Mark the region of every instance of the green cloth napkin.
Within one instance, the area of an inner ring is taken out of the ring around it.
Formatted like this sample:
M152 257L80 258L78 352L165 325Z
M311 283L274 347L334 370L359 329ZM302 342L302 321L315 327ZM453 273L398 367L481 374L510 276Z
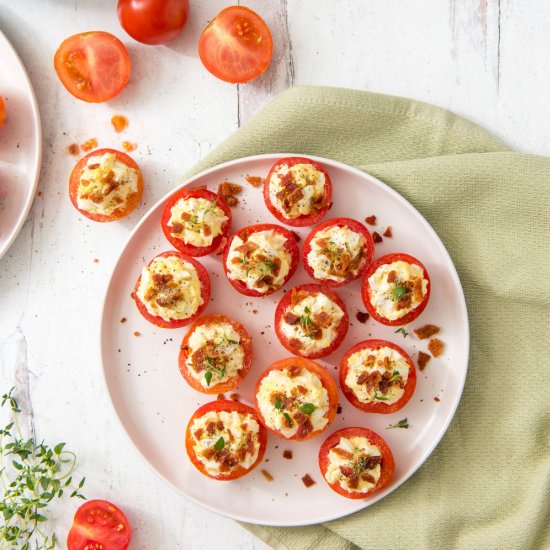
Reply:
M411 479L377 504L344 519L315 526L292 528L244 526L274 548L303 550L376 549L503 549L550 548L550 159L513 152L481 128L441 108L402 98L334 88L296 87L283 93L201 162L195 172L231 159L257 154L285 152L309 154L336 159L370 173L393 187L413 204L436 230L450 253L464 287L471 326L471 346L469 372L460 406L449 430L432 455Z

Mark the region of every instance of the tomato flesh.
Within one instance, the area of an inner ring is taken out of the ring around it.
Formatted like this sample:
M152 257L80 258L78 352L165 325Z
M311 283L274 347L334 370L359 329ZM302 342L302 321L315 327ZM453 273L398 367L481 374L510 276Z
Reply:
M254 11L242 6L233 6L223 9L203 32L199 41L199 55L206 69L219 79L232 83L243 83L254 79L261 75L267 68L271 61L273 49L273 42L271 32L261 17Z
M107 101L115 97L125 88L129 81L131 64L129 55L125 47L119 39L107 32L88 32L69 37L61 43L54 57L54 66L57 74L62 83L69 92L77 98L87 102L99 103Z
M0 129L3 125L6 117L6 112L3 100L0 96Z

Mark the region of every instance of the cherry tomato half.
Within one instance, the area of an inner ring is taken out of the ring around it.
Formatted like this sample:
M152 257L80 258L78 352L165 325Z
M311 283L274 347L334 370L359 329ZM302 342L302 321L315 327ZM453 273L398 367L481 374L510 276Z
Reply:
M180 34L187 22L189 11L189 0L119 0L117 9L119 21L124 29L131 37L140 42L151 45L164 44L173 40Z
M59 78L66 89L75 97L87 102L98 103L108 101L120 93L127 86L130 76L130 57L125 47L118 38L106 32L88 32L72 36L63 41L54 56L54 67Z

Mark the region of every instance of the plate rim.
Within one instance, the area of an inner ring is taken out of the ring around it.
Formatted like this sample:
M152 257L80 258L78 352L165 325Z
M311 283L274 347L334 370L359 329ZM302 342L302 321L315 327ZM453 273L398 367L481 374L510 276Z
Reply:
M396 490L411 478L427 460L439 444L449 428L462 397L469 366L470 334L470 326L464 290L453 261L441 238L422 214L404 197L387 184L369 173L334 159L303 153L265 153L243 157L221 163L199 172L188 178L182 179L169 191L150 207L133 229L120 250L108 279L102 302L98 339L101 362L100 368L102 380L108 395L108 400L119 426L141 459L159 478L179 495L204 508L228 518L250 524L278 527L293 527L313 525L336 520L365 510ZM362 178L366 176L374 181L397 200L403 202L417 214L421 222L437 241L451 266L450 274L459 290L459 305L466 324L465 329L466 337L461 360L465 365L462 378L460 380L455 400L449 410L448 417L416 464L406 476L397 483L362 501L365 505L357 510L334 513L320 519L304 520L292 522L278 521L259 521L223 510L214 505L199 500L188 494L184 493L160 472L143 454L128 432L117 410L107 379L104 343L105 319L108 295L123 254L141 227L152 213L174 193L199 179L219 170L248 162L263 160L275 160L292 156L304 156L318 162L349 171Z

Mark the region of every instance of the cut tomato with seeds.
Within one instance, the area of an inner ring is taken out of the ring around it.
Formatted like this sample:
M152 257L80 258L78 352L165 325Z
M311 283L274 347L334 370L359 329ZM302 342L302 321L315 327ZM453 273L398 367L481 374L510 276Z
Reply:
M130 76L130 57L125 47L119 39L109 33L103 32L88 32L71 36L62 42L54 57L54 67L59 78L66 89L75 97L87 102L98 103L108 101L120 93L127 86Z

